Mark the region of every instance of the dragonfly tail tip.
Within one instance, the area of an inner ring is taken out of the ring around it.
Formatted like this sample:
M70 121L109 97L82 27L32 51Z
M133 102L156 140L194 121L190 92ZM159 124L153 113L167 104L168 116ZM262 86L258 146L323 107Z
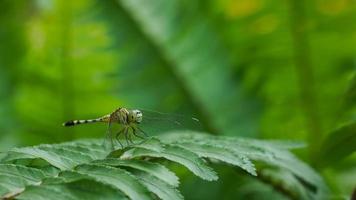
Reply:
M71 126L75 125L74 121L68 121L62 124L64 126Z

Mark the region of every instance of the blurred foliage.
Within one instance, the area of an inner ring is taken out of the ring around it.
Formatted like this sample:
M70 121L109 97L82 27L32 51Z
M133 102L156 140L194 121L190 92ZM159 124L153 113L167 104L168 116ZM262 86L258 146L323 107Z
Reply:
M144 108L187 115L197 115L205 129L212 134L219 134L272 139L296 139L307 142L308 147L297 152L299 156L318 169L331 188L333 197L349 197L356 186L355 130L353 125L356 119L355 101L356 75L356 6L353 0L290 0L286 1L246 0L193 1L181 0L128 0L114 1L82 0L72 1L50 0L0 0L0 28L0 151L11 147L72 140L76 138L103 137L106 127L102 125L90 125L67 129L60 126L63 121L78 118L91 118L103 115L120 106ZM193 190L204 191L204 187L226 188L200 194L194 198L207 199L222 195L225 199L266 197L267 192L273 198L279 195L262 183L247 179L232 180L227 172L220 182L212 186L187 179L189 186L185 186L183 193ZM245 196L233 196L242 191ZM329 153L333 161L329 160Z

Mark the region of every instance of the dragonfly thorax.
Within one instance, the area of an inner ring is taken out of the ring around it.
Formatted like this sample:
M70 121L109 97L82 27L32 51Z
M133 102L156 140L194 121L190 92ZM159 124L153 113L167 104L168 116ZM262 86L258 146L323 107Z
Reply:
M120 108L116 110L115 111L107 117L109 118L108 121L111 122L116 122L120 124L125 125L139 124L142 120L142 116L143 116L141 111L136 109L132 110L131 110L124 108Z

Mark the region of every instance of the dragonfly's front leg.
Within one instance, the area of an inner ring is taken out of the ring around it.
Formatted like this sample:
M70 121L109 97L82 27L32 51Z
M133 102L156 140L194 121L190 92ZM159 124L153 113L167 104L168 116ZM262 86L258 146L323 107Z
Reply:
M135 127L131 127L133 134L137 137L142 139L146 139L145 138L137 134L136 129Z
M124 131L124 135L126 140L127 146L129 146L128 133L128 127L125 127Z
M136 127L139 131L143 133L145 137L149 137L148 134L139 127ZM136 134L136 136L137 136L137 135Z
M134 144L133 140L132 140L131 134L128 132L128 138L131 143L131 144ZM128 130L129 131L129 130Z
M117 141L120 145L123 150L123 146L119 139L120 134L123 132L124 132L124 131L126 128L127 127L123 128L117 133L115 137Z

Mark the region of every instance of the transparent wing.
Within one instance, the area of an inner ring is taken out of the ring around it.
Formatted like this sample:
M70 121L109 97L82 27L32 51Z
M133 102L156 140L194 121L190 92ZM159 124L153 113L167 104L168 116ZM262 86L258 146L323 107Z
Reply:
M175 130L202 130L202 127L199 120L197 118L184 115L167 113L164 113L156 111L143 109L139 109L143 113L142 121L138 126L142 131L151 136L170 131Z
M115 123L113 122L112 117L111 115L110 117L107 128L106 135L104 139L104 144L103 144L105 149L110 150L114 150L116 145L114 144L119 143L120 147L123 148L123 146L121 142L119 141L117 137L121 134L123 129L122 128L121 126L117 127L113 127Z
M104 143L103 144L105 149L109 150L113 150L114 149L113 136L112 128L112 124L111 120L109 120L107 128L106 133L104 140Z

